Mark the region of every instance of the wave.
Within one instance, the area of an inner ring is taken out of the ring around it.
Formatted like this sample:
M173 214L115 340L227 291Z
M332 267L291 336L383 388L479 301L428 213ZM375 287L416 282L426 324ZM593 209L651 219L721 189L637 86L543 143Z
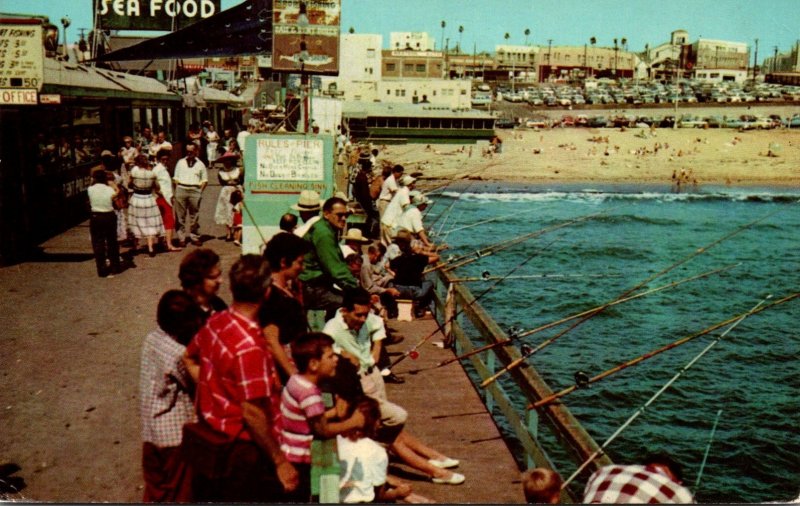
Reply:
M597 204L608 202L657 201L666 203L675 202L711 202L715 201L732 202L765 203L792 204L800 202L800 193L782 193L764 192L754 193L737 191L725 192L701 193L628 192L612 192L590 189L584 189L575 191L544 190L539 192L505 192L483 193L461 193L448 191L441 193L443 197L489 203L504 202L552 202L563 201L580 202L588 204Z

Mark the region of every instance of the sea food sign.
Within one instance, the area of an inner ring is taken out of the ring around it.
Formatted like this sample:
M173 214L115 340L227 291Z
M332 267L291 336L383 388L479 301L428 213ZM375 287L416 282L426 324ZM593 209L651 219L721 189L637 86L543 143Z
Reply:
M273 70L280 71L338 75L341 0L275 0L273 6Z
M129 30L147 30L170 31L182 28L219 13L221 9L221 0L95 0L94 4L95 14L99 19L99 26L104 29Z

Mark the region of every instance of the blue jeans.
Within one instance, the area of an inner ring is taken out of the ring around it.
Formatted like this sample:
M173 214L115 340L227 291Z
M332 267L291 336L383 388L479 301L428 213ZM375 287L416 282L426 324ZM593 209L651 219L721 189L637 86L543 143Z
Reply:
M410 285L393 285L400 293L402 298L411 299L416 302L416 306L418 310L423 310L429 308L433 298L433 282L429 280L423 280L420 286Z

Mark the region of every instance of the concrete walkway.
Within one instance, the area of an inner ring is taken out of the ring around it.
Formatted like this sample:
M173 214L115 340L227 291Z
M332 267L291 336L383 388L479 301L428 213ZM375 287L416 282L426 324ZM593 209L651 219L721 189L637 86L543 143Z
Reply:
M0 329L0 428L0 463L15 462L22 468L16 475L24 478L27 486L21 493L7 496L9 500L60 502L140 502L142 493L140 428L138 417L138 386L139 356L144 336L154 327L157 301L165 290L179 287L177 276L179 261L194 245L179 253L162 253L153 258L143 255L135 257L136 267L107 280L96 277L87 221L44 243L41 258L0 269ZM440 503L496 503L523 502L515 463L462 369L456 365L415 375L401 373L410 369L431 365L452 354L429 343L421 348L420 360L407 360L396 368L408 382L402 385L389 385L389 396L410 411L409 430L421 440L463 463L457 471L467 475L466 483L459 486L436 485L401 465L392 463L392 472L412 482L416 491ZM240 253L236 245L215 238L224 234L224 228L212 223L219 188L216 184L216 171L210 171L210 184L201 206L201 232L207 237L204 246L214 249L221 257L225 275ZM434 328L432 319L390 324L406 339L389 350L400 353ZM231 301L226 279L219 295Z

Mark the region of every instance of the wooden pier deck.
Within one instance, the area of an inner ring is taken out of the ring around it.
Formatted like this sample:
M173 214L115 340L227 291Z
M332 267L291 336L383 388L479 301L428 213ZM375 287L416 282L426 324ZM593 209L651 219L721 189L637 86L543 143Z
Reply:
M137 267L108 280L96 277L87 221L45 242L41 257L12 266L0 268L0 324L3 330L0 342L0 368L3 386L0 395L0 464L14 462L22 468L14 475L25 479L26 487L21 493L8 495L8 500L46 502L140 502L142 498L141 451L138 406L138 375L142 340L155 326L157 300L165 290L180 287L176 272L185 252L136 257ZM457 470L466 476L466 482L460 486L437 485L399 464L392 464L390 471L411 482L416 491L440 503L523 503L517 466L463 370L457 364L416 375L406 374L411 369L432 365L452 354L429 343L420 348L420 359L403 361L396 370L407 380L403 385L388 385L389 397L410 411L409 430L425 442L463 463ZM211 183L202 200L200 222L206 246L220 254L225 277L219 295L230 302L227 272L240 253L237 246L217 239L225 230L212 222L219 189L213 169L208 176ZM400 353L435 328L435 321L426 319L410 322L389 322L406 339L389 350Z

